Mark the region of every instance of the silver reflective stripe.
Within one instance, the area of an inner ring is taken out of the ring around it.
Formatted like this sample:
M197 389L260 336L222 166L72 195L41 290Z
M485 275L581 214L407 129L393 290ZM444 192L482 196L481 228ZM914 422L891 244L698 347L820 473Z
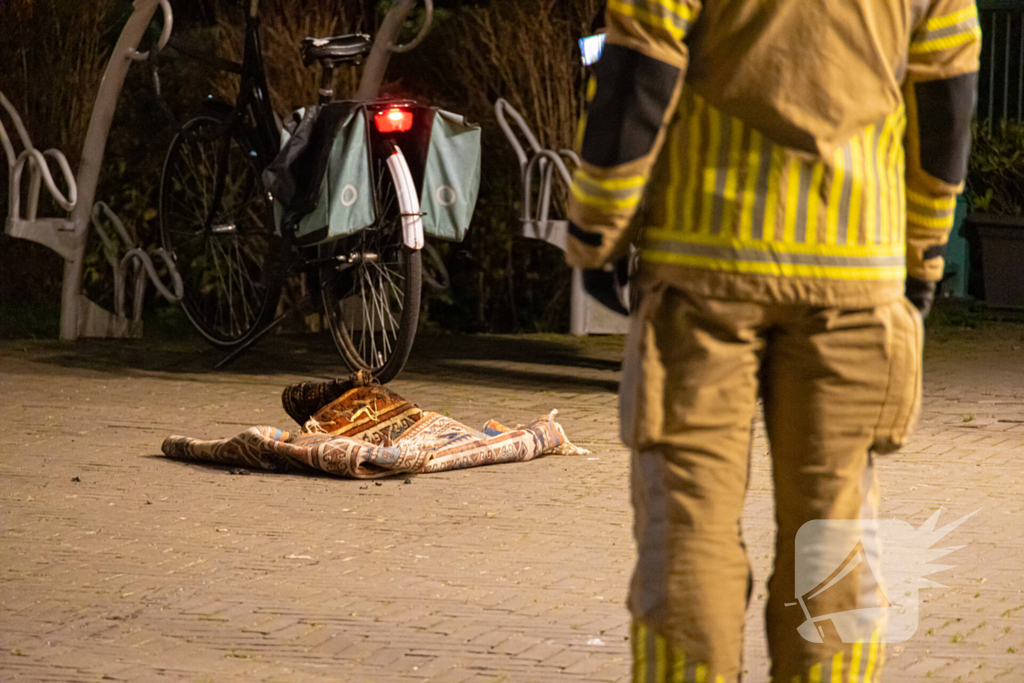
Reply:
M714 201L711 212L711 234L716 235L722 231L722 219L724 211L724 200L725 188L730 165L730 160L729 156L731 145L732 134L731 117L724 114L720 116L719 125L721 132L715 176Z
M806 164L801 164L798 166L799 180L799 192L796 210L796 221L794 237L795 242L800 243L806 243L807 225L807 207L809 199L809 190L811 179L811 172L814 167Z
M573 179L578 188L586 194L598 199L605 200L627 200L641 193L643 189L643 184L642 179L631 187L626 187L618 189L609 189L605 187L586 176L582 172L577 172Z
M870 161L867 167L870 172L869 178L872 182L872 191L874 195L874 241L874 245L881 245L884 228L886 224L883 217L883 196L884 186L882 182L883 169L879 168L879 158L882 154L881 146L883 134L887 131L887 125L884 123L876 127L870 150Z
M766 201L767 203L769 172L772 159L773 145L770 140L762 136L761 148L758 173L755 189L755 198L753 212L751 238L755 240L761 239L763 235Z
M837 244L843 245L847 244L847 234L854 179L859 170L853 167L852 143L848 143L842 150L844 173L842 191L839 206L839 218L837 228Z
M679 31L686 33L691 23L688 18L673 9L678 5L684 12L689 9L686 5L685 0L614 0L610 3L614 11L621 11L614 5L628 5L638 9L642 13L669 21ZM644 17L636 17L642 21Z
M978 28L980 26L978 18L975 16L950 26L924 32L915 43L919 43L955 36L966 33Z
M939 209L933 208L917 203L912 199L908 199L908 210L917 215L923 217L940 219L945 218L951 218L955 212L955 207L947 209Z
M906 258L902 255L878 256L838 256L814 254L793 253L753 248L741 248L728 245L715 245L688 243L671 240L650 240L644 245L646 249L654 252L671 253L710 258L726 261L787 264L832 267L871 268L899 268L904 266Z

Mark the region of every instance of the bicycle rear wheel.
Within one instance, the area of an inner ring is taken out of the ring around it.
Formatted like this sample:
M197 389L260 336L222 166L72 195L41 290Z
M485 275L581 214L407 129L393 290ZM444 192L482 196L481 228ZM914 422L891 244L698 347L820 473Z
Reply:
M253 146L235 129L218 135L224 125L216 116L200 115L187 122L172 142L163 168L159 210L162 247L172 254L184 283L183 309L191 322L208 341L218 347L233 347L266 325L274 315L286 268L288 243L276 235L270 199L261 181L261 168ZM223 184L217 198L218 180Z
M351 371L368 370L381 383L389 382L402 370L411 351L418 324L422 285L422 262L420 250L408 248L403 241L402 214L417 214L420 207L402 205L417 199L400 196L396 189L398 180L384 159L377 159L376 164L377 196L379 200L378 220L376 224L355 234L320 247L320 258L334 258L334 263L320 267L320 285L324 307L331 335L342 358Z

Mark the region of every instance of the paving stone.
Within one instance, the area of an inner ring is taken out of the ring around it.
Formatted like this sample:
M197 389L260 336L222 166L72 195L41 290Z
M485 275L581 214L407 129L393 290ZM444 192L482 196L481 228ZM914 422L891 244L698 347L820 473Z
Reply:
M256 423L294 429L279 404L286 383L346 374L326 339L271 337L225 372L211 371L220 354L193 341L0 342L0 415L6 430L0 453L0 679L5 681L178 680L445 682L629 681L629 617L623 604L634 557L628 487L628 454L616 439L618 363L622 342L598 337L424 337L394 390L427 409L439 410L478 428L490 417L514 426L556 408L570 438L594 451L590 456L545 458L520 464L386 481L379 488L320 476L257 474L238 478L221 469L158 458L161 439L172 433L211 438L231 436ZM941 544L968 546L940 560L953 567L931 577L948 587L923 590L918 634L887 653L886 680L910 683L1024 681L1024 340L1019 327L928 334L924 411L915 436L900 455L879 458L883 517L897 517L918 527L942 506L940 525L980 509ZM767 682L763 613L774 531L770 462L761 422L757 423L744 530L756 581L746 629L745 682Z

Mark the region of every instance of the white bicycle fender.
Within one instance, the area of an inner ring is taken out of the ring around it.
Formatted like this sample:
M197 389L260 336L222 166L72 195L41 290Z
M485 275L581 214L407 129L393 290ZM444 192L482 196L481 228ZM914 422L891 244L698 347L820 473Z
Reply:
M399 206L402 216L403 240L406 246L413 249L422 249L425 243L424 232L419 200L411 173L406 160L400 148L395 146L392 154L388 157L387 162L396 184Z

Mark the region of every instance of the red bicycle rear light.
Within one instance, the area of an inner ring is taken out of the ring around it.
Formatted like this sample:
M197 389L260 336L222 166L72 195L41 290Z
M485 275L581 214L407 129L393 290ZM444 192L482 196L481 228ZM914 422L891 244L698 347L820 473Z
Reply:
M413 122L413 112L395 107L377 113L374 118L375 126L379 133L403 133L408 131L412 128Z

